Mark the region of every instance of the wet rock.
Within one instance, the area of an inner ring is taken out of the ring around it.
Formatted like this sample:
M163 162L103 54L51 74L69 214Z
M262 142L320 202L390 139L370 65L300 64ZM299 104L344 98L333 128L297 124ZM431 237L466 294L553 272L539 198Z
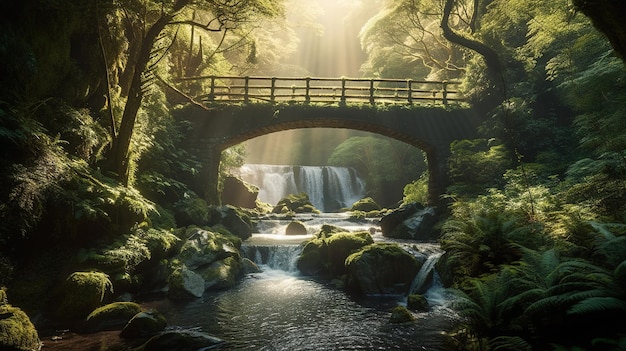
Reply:
M371 197L367 197L358 201L353 204L352 205L350 209L352 211L362 211L364 212L377 211L381 209L380 205L378 205Z
M396 244L384 243L377 243L368 246L348 257L345 262L349 273L349 277L350 285L356 289L367 295L388 294L402 294L406 292L416 274L420 270L421 265L415 258Z
M252 236L252 223L250 217L232 206L214 206L210 208L208 218L208 226L214 226L221 225L233 234L245 241L247 239Z
M237 259L233 257L226 258L226 259L214 262L207 266L197 269L196 272L201 276L204 281L204 290L211 289L216 290L229 288L235 285L240 277L243 275L243 267L240 259Z
M319 275L332 278L347 273L345 262L346 258L351 254L368 245L373 243L373 239L368 231L354 233L348 232L335 233L327 237L315 238L308 241L305 245L301 254L296 263L299 270L305 275Z
M415 318L413 315L406 307L402 306L397 306L392 310L390 318L390 323L395 323L393 324L411 322L415 320Z
M167 325L167 322L164 316L159 312L155 310L141 312L132 317L120 333L120 337L127 338L136 338L150 336L154 335L164 330Z
M88 315L81 329L85 332L94 332L106 330L117 330L123 328L129 321L129 320L142 311L141 307L137 303L131 302L116 302L99 307Z
M205 281L202 276L189 269L185 265L177 267L168 279L168 296L173 299L187 299L202 296L205 290Z
M419 294L412 294L407 297L407 308L413 311L420 312L424 312L428 311L430 307L428 302L427 300L423 295Z
M188 238L183 245L180 252L176 257L180 261L185 264L188 268L193 270L199 267L233 256L239 256L239 252L234 243L222 234L213 232L198 228L192 228L188 230Z
M306 235L307 231L306 227L303 222L297 221L291 221L287 226L285 230L285 235Z
M222 203L233 206L252 209L256 208L256 202L259 192L259 188L253 185L247 183L236 177L229 176L224 179L222 195Z
M437 236L434 227L437 221L436 212L434 207L424 207L416 202L402 207L388 214L381 218L380 223L383 236L393 238L405 239L426 240Z

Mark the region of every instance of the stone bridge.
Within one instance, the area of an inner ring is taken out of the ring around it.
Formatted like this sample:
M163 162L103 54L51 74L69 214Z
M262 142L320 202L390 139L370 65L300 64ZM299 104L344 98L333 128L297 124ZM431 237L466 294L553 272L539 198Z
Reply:
M449 181L447 174L447 159L449 155L449 145L453 140L475 138L478 124L482 121L473 109L438 105L426 106L410 105L329 104L277 103L240 103L238 104L213 104L206 108L196 106L187 108L182 111L182 117L192 122L192 132L187 137L195 155L199 156L203 165L197 184L193 185L194 190L203 195L209 203L217 205L220 201L219 192L217 187L221 152L227 148L253 138L272 133L291 129L310 128L342 128L371 132L402 141L423 150L427 157L429 176L429 201L433 204L437 204ZM288 151L289 145L284 146Z

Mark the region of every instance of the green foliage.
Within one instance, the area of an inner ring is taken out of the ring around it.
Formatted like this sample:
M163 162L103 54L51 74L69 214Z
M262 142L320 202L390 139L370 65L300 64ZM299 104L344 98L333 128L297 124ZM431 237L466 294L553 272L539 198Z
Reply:
M464 187L468 191L474 191L485 188L503 186L503 174L512 164L512 158L505 145L496 140L478 139L473 140L461 140L452 142L450 146L451 155L448 160L449 174L456 186Z
M428 178L429 178L427 173L423 173L418 179L406 185L403 190L403 195L402 204L405 205L412 203L418 203L424 205L428 204Z

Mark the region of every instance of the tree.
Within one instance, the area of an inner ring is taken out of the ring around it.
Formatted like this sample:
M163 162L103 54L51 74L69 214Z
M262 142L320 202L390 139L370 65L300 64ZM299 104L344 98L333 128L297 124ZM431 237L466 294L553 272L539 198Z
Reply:
M155 80L155 70L166 55L176 34L176 30L169 30L169 26L184 25L210 32L222 33L222 40L229 31L233 31L242 26L264 16L279 16L282 12L282 3L263 0L234 1L226 0L208 0L197 2L190 0L175 0L171 2L144 2L133 0L124 0L109 13L109 23L111 31L123 31L127 48L123 61L124 67L118 78L121 94L125 99L118 130L113 126L112 168L117 174L120 181L126 185L130 185L130 159L131 143L139 111L148 88ZM198 22L193 15L194 8L205 11L211 17L205 22ZM112 16L120 18L117 22ZM225 42L221 40L218 46Z
M622 60L626 62L626 24L623 20L623 16L626 12L626 2L615 0L573 0L575 8L580 11L590 18L594 26L606 36L617 54Z

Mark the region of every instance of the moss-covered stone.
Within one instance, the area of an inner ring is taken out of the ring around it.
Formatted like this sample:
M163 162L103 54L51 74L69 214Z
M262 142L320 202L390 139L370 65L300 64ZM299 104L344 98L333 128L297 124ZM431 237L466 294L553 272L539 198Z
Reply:
M390 243L376 243L366 246L361 250L350 255L345 261L349 275L350 286L359 291L367 295L390 294L402 294L406 292L421 265L415 258L396 244Z
M352 211L361 211L365 212L376 211L380 210L382 208L370 197L366 197L352 204L351 208L349 209Z
M240 277L243 275L243 265L240 258L228 257L226 259L214 262L208 266L198 269L197 272L205 281L205 289L211 289L216 290L229 288L235 285Z
M194 227L189 229L187 234L187 238L176 258L186 265L189 268L193 270L199 267L233 256L239 257L240 253L234 242L229 238L223 234Z
M291 194L286 197L282 199L277 203L271 213L286 213L290 212L299 213L320 213L320 211L313 206L309 199L308 194L303 192L296 194Z
M411 312L405 307L403 306L397 306L392 310L390 318L390 323L404 323L411 322L415 320L415 318Z
M204 350L213 349L224 343L224 341L220 339L198 331L184 330L175 330L171 331L167 331L154 336L145 343L142 348L143 351L159 351L166 350L173 351Z
M174 270L168 278L168 296L172 299L180 300L201 297L205 289L205 281L200 275L189 269L185 265L181 265L174 269Z
M230 232L243 240L248 239L252 234L253 225L250 217L246 212L232 206L213 206L209 208L208 219L208 226L214 227L212 226L222 225Z
M420 312L425 312L429 310L429 305L427 300L423 295L419 294L412 294L407 297L407 308L413 311Z
M166 318L161 313L156 310L151 310L147 311L141 312L132 317L120 333L120 337L127 338L134 338L150 336L154 335L164 330L167 325Z
M65 320L70 319L80 319L84 318L91 312L102 305L107 292L113 293L112 284L107 274L100 272L74 272L63 283L59 292L59 297L60 301L56 313L58 317Z
M335 233L327 237L317 238L313 238L306 243L300 256L297 261L297 267L304 275L318 275L330 277L336 277L347 273L345 266L345 260L349 255L365 246L373 243L373 240L369 232L343 232Z
M8 350L23 351L38 350L42 347L37 331L27 315L20 308L14 307L8 304L0 305L0 350Z
M86 332L93 332L105 330L113 330L120 329L125 326L132 317L142 311L142 308L137 303L131 302L115 302L100 307L91 312L86 319L82 329Z

